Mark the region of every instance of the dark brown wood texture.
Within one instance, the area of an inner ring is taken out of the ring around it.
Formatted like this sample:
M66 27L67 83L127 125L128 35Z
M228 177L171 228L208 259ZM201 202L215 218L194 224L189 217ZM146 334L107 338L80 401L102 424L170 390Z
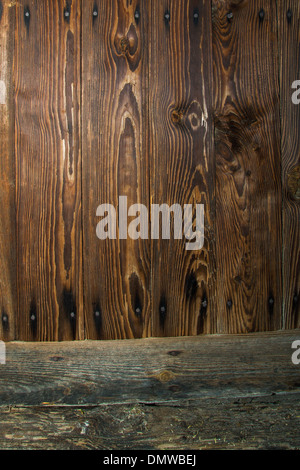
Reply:
M27 340L63 340L80 338L83 325L82 319L81 226L81 168L80 145L80 8L80 0L70 1L66 10L62 1L23 0L16 3L16 39L14 60L15 88L15 141L16 163L16 202L18 274L17 294L18 300L17 329L16 338Z
M300 56L299 52L300 42L300 3L296 0L278 2L279 32L280 80L281 115L282 119L282 171L283 203L283 308L284 328L296 328L300 326L300 235L300 140L299 136L300 130L300 105L293 104L291 100L292 93L296 90L291 88L294 81L300 79Z
M178 240L152 240L151 262L152 296L152 319L154 336L190 335L214 332L216 328L215 276L215 227L214 200L215 192L213 146L212 107L212 68L211 13L210 2L197 0L162 2L154 0L151 4L151 45L149 103L151 194L151 203L172 205L179 204L183 210L185 204L204 204L206 235L203 250L187 251L185 238Z
M150 322L150 244L148 240L119 239L122 235L117 226L117 240L99 240L96 236L96 227L101 218L95 216L99 204L112 204L118 211L125 213L119 206L119 196L127 196L127 205L138 204L149 206L149 171L147 137L148 56L149 51L147 21L148 16L147 1L99 1L89 0L84 3L82 44L83 70L82 108L83 124L83 223L84 243L83 247L86 332L88 338L97 339L131 338L151 335ZM140 18L135 20L135 12L139 12Z
M0 194L0 314L0 337L7 341L15 338L15 318L17 306L16 299L16 240L15 217L15 172L14 149L14 120L12 62L13 58L14 42L15 12L14 8L0 2L0 122L0 173L1 177Z
M211 3L213 7L213 48L214 64L215 132L214 139L216 166L216 239L218 315L218 332L235 332L258 331L282 328L281 233L280 107L278 73L277 26L276 2L272 0L231 1L215 0Z
M35 0L14 2L2 0L0 4L0 133L1 214L0 241L0 334L3 339L40 340L109 339L213 333L241 333L299 327L299 108L291 102L292 82L299 78L299 6L297 1L247 0L148 0L86 0ZM184 240L161 240L99 240L96 235L97 207L104 202L118 208L118 196L127 196L127 204L174 204L203 203L205 208L205 242L201 251L186 251Z

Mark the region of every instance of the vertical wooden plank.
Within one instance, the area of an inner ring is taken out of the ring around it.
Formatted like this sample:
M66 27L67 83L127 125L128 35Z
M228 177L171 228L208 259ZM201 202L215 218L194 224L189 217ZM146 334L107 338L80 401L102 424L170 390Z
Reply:
M280 329L282 309L281 265L281 188L280 165L280 127L278 69L276 1L268 0L233 0L213 0L213 50L214 68L216 183L216 238L218 281L218 332L238 333Z
M107 339L141 337L149 334L150 304L150 240L123 238L117 220L116 239L100 240L96 235L97 224L103 219L96 215L98 205L111 204L117 213L124 215L124 210L119 207L119 196L127 197L128 208L133 204L144 204L148 209L149 201L149 183L147 129L148 52L149 46L147 29L148 1L115 0L111 1L89 0L84 3L82 38L82 124L83 146L83 186L84 274L86 337L94 339Z
M17 338L24 340L66 340L80 338L83 327L82 316L81 227L81 167L80 142L80 0L65 1L61 0L21 0L17 2L16 19L15 84L16 116L15 148L16 156L17 249L18 253L18 297Z
M1 180L0 193L0 310L0 339L9 340L13 340L15 335L16 289L16 258L15 254L16 250L15 223L15 171L13 138L14 132L14 122L13 81L12 73L14 40L15 6L7 0L0 2L0 176Z
M149 124L151 131L150 149L151 163L151 204L180 204L182 212L185 204L192 204L194 209L196 204L204 204L205 218L205 241L202 249L187 251L186 246L186 238L176 239L172 230L170 240L160 238L152 241L152 288L153 310L153 336L193 335L203 333L215 332L215 246L214 242L215 216L214 191L215 187L214 174L212 112L212 61L211 38L211 9L210 2L205 0L177 0L165 1L151 0L151 39Z
M284 0L278 3L279 33L280 71L280 95L281 99L282 139L281 143L282 155L283 216L283 327L289 329L300 327L300 206L300 114L299 94L295 91L300 88L299 81L297 88L292 88L294 82L300 80L300 5L298 0ZM298 96L298 100L291 98L294 93Z

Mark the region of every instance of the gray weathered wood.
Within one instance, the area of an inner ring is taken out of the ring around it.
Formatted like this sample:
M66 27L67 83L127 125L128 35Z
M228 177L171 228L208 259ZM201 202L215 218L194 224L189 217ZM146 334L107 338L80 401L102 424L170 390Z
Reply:
M41 405L47 403L58 405L91 405L121 403L159 403L180 402L187 399L255 397L276 393L289 393L300 392L300 365L294 365L291 360L292 353L291 344L296 339L300 339L300 330L286 332L242 335L208 336L161 339L157 338L115 341L97 341L46 343L7 343L7 364L0 366L0 405Z
M300 411L300 365L294 365L291 360L293 341L300 338L300 331L230 336L203 336L197 337L50 343L7 343L7 364L0 366L0 449L140 449L149 450L244 449L300 449L299 427Z
M294 393L287 395L280 395L247 399L211 400L198 400L185 403L180 406L161 405L153 406L139 404L90 407L0 407L0 449L7 449L66 450L79 449L124 450L135 449L153 450L252 449L300 449L299 425L300 413L300 393Z
M299 425L300 413L300 393L286 395L282 395L244 399L197 400L177 406L164 405L152 406L139 404L91 407L0 407L0 449L70 450L74 449L125 450L133 449L156 450L248 449L300 449Z

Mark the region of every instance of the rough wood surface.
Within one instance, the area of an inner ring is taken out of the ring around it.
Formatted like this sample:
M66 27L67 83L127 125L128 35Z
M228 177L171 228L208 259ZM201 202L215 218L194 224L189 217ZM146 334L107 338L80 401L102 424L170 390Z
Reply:
M246 399L223 400L221 399L185 402L179 406L163 405L120 405L93 407L0 407L0 449L6 450L19 449L50 450L166 450L243 450L248 449L281 450L300 449L299 425L300 415L299 394L292 394L288 397L279 395Z
M178 338L140 339L119 341L43 343L7 343L7 365L1 365L0 392L0 449L137 449L151 450L236 449L300 449L299 427L300 411L300 366L291 362L292 342L300 337L300 330L286 332L231 336L210 336Z
M157 338L113 341L96 341L49 343L7 343L7 364L1 367L0 388L0 404L5 405L40 405L44 403L54 404L87 405L122 403L155 403L178 402L184 399L213 398L252 397L275 393L290 393L299 392L300 382L300 367L293 364L291 358L293 351L291 347L293 341L299 338L299 331L291 331L286 333L228 336L210 336L161 339Z
M297 1L249 0L171 0L167 3L156 0L68 1L0 0L0 206L0 337L6 341L15 339L35 341L54 340L135 338L148 336L191 335L206 333L241 333L299 327L299 108L291 100L291 84L299 75L299 5ZM205 245L200 252L186 252L183 240L97 240L97 206L108 202L117 207L119 195L127 195L129 205L142 202L148 209L151 203L205 203Z
M281 192L280 169L280 128L276 4L271 0L232 1L213 0L213 36L215 116L216 200L216 233L218 312L218 332L247 332L277 329L281 328L282 302L281 275Z
M296 0L278 2L280 69L280 85L282 136L282 174L283 196L283 315L285 328L299 328L300 324L300 205L300 104L296 105L292 103L292 94L295 90L292 87L293 82L300 79L300 58L299 54L300 34L300 3Z
M12 69L14 50L15 5L9 6L8 2L0 2L0 115L0 176L1 180L0 191L0 300L0 337L7 341L15 338L15 315L17 306L16 301L16 247L15 224L15 172L14 149L14 127L13 86Z
M16 201L18 273L17 291L18 311L16 322L16 340L69 340L82 337L83 321L82 309L81 234L81 168L80 145L80 0L74 0L66 9L63 1L20 0L16 4L16 36L14 69L15 79L15 141L16 163Z
M211 9L210 2L194 0L173 0L167 3L154 0L151 3L150 31L151 43L149 103L151 194L151 202L155 204L179 204L183 210L185 204L204 204L205 216L205 242L202 250L190 251L186 249L187 239L174 239L174 229L170 240L152 240L151 262L152 284L152 319L154 336L167 336L190 335L215 332L215 291L214 198L215 194L212 113L212 74Z
M212 0L215 117L216 199L216 241L218 310L218 332L237 333L280 329L282 322L281 250L281 216L280 117L278 73L277 28L276 2L272 0L253 0L237 1Z
M99 240L96 236L96 227L101 219L95 215L99 204L111 204L124 217L127 231L127 210L119 206L119 196L127 196L127 206L142 204L149 208L149 182L147 137L148 113L147 95L148 91L148 37L147 20L149 11L147 1L138 1L115 0L108 2L90 0L84 3L83 14L82 54L83 62L82 128L83 140L83 187L84 275L86 335L89 339L109 339L143 337L151 334L150 315L150 240L121 239L125 235L117 222L117 239ZM134 18L138 10L140 19Z

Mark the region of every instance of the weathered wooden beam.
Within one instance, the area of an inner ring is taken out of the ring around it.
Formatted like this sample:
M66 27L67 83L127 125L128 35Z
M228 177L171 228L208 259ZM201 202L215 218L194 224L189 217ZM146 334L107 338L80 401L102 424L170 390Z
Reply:
M291 347L293 341L300 338L300 330L288 331L290 332L263 333L244 335L207 336L174 338L157 338L115 341L96 341L49 343L7 343L7 352L6 365L0 365L0 405L91 405L143 403L150 404L179 403L188 399L209 399L244 398L282 394L300 393L300 365L293 365L291 358L293 351Z
M286 395L282 395L244 399L197 400L177 406L164 405L152 406L141 404L134 404L92 407L0 407L0 449L67 450L89 449L108 450L118 449L125 450L198 450L225 449L229 450L246 449L300 449L299 429L300 409L299 393Z

